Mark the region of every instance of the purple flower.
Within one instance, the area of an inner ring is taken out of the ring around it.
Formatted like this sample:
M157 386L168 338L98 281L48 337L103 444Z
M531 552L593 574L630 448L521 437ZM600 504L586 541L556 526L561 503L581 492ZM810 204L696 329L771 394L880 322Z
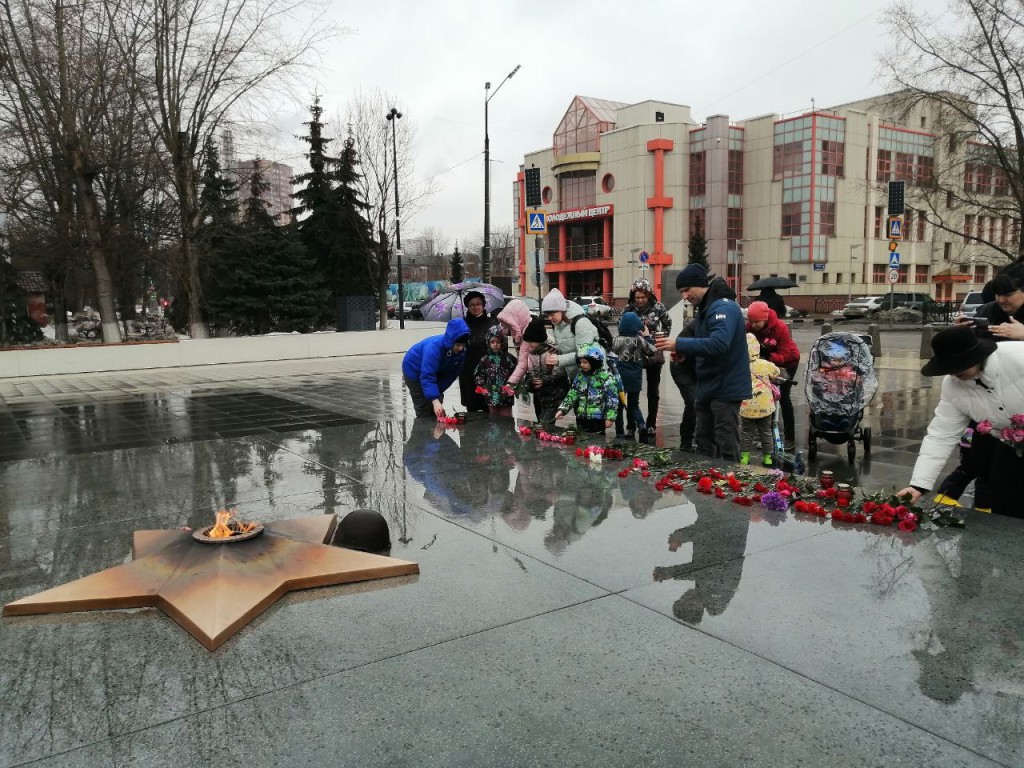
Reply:
M784 511L788 509L789 503L787 499L781 494L777 492L769 492L761 495L761 505L768 509L775 511Z
M1014 414L1011 418L1011 424L1015 427L1020 428L1024 428L1024 414Z

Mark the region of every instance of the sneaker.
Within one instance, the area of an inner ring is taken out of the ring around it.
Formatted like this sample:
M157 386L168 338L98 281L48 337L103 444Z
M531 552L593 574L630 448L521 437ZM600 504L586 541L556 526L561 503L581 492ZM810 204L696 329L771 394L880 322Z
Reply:
M641 442L652 445L656 443L656 429L648 429L641 432Z
M771 454L766 454L763 456L762 465L768 467L773 466L773 460Z
M749 465L750 461L749 458L749 452L745 451L741 453L739 464L744 465Z

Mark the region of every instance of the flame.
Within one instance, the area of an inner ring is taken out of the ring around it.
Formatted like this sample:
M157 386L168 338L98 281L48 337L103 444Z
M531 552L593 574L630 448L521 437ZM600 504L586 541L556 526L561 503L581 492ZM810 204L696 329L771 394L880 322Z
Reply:
M228 524L233 514L231 511L223 509L215 513L216 519L216 523L207 533L208 537L217 539L230 537L236 533Z

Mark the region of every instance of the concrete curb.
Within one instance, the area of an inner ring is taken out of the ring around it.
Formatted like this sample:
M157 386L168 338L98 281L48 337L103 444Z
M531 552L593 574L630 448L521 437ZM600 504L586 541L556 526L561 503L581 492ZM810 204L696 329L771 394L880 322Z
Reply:
M413 328L358 332L304 334L196 340L186 339L177 343L130 345L108 345L79 348L69 347L9 350L0 352L0 379L24 377L168 368L223 364L402 353L419 340L443 332L444 324L418 324Z

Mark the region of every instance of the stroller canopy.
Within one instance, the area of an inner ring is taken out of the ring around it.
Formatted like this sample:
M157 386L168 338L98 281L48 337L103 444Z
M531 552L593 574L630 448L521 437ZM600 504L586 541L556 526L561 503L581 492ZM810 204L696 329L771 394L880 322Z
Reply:
M812 414L844 415L855 416L869 404L877 389L878 383L874 368L870 342L860 335L843 332L835 332L820 336L812 347L807 365L805 393Z

